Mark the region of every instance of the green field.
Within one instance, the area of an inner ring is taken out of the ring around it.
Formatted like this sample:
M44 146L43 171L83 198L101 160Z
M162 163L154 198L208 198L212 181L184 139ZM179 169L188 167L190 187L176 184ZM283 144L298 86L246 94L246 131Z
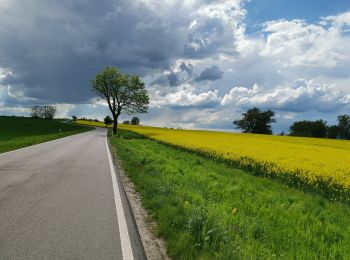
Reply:
M119 130L118 136L111 137L111 141L128 175L134 183L151 218L156 221L158 234L165 239L168 254L174 259L346 259L350 254L350 209L348 205L328 200L320 195L307 193L266 178L254 176L250 172L233 168L224 163L202 157L193 153L171 147L124 130Z
M86 126L81 126L64 122L64 120L52 120L40 119L25 117L14 117L0 116L0 153L36 144L71 135L90 130L93 128Z

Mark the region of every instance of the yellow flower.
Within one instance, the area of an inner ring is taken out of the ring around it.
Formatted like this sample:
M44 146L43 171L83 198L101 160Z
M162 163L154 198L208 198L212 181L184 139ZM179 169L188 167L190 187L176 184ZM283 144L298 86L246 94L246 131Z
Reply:
M232 210L231 214L234 215L236 215L237 211L237 208L235 206Z

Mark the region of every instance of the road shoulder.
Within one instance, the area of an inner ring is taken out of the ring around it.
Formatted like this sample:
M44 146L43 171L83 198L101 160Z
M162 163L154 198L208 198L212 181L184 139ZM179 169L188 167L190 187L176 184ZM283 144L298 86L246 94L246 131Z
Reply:
M145 208L143 208L140 194L136 191L132 182L127 176L124 171L122 167L122 163L117 157L115 148L110 144L110 141L108 137L108 142L110 150L112 151L114 164L116 172L119 173L120 180L125 193L132 212L134 220L136 224L147 259L152 260L157 260L162 259L166 260L170 259L166 253L164 241L160 238L156 236L154 231L156 226L155 222L151 221Z

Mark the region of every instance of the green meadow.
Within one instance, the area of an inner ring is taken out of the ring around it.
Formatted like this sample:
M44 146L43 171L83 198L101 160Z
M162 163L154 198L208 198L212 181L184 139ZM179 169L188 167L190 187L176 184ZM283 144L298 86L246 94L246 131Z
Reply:
M49 120L37 118L23 117L0 116L0 153L36 144L79 133L92 129L91 127L72 124L59 119Z

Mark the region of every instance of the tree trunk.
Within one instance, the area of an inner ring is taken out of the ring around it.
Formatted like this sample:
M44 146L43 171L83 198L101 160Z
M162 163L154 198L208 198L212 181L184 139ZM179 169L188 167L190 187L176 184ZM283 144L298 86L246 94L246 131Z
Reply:
M118 118L116 117L114 117L113 124L113 134L116 134L117 133L118 123Z

